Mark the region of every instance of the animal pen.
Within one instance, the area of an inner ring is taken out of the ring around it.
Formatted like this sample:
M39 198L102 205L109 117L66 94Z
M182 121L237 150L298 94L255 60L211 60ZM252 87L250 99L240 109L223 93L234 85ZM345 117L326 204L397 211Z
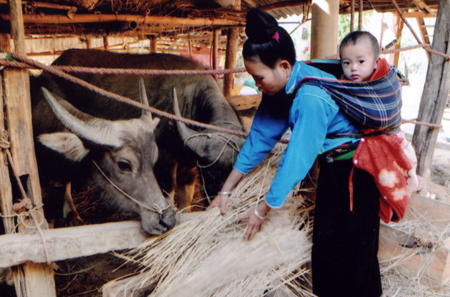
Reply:
M112 50L113 46L108 43L108 34L124 37L136 36L150 40L150 52L162 52L166 43L182 40L187 55L194 56L196 42L207 40L212 58L211 69L201 74L224 75L224 95L237 110L250 110L259 104L260 96L232 96L234 73L245 71L236 67L237 52L242 40L245 11L250 7L258 7L271 12L278 18L288 15L302 15L305 23L311 12L312 34L311 58L334 57L338 14L351 14L351 31L354 27L355 8L359 8L359 29L363 10L395 11L396 15L396 33L399 40L404 24L409 27L408 18L416 18L421 25L421 38L413 32L419 46L428 52L429 65L418 118L408 122L416 125L412 142L418 157L418 173L425 181L422 190L412 196L408 213L400 223L381 224L379 257L386 291L395 297L400 280L427 296L449 294L450 266L450 205L424 197L430 175L431 164L450 86L449 66L450 14L450 1L394 1L388 4L382 1L325 1L332 11L328 16L321 1L272 1L271 5L263 1L217 1L215 8L193 7L190 1L174 1L188 13L188 17L163 15L165 1L154 1L154 7L135 0L132 12L126 11L127 1L117 1L114 10L125 13L108 14L108 10L95 1L68 0L66 6L48 1L23 4L20 0L0 1L0 8L8 7L9 12L0 11L0 48L14 58L15 62L2 60L0 93L4 107L0 109L1 152L0 157L0 188L1 214L6 234L0 236L0 268L11 268L16 296L39 297L56 296L53 262L119 251L115 254L125 262L136 263L140 269L133 275L105 283L101 293L107 296L311 296L308 269L311 245L310 238L314 200L314 181L306 180L292 191L285 207L271 213L260 235L250 242L243 241L243 225L233 222L236 215L252 206L265 196L286 144L279 142L268 158L239 184L231 196L229 213L223 218L217 210L207 212L177 213L177 227L160 236L150 237L143 231L139 222L133 221L88 225L67 228L49 229L44 217L32 132L28 68L40 68L53 74L67 76L74 69L52 68L27 58L26 35L47 35L57 44L58 34L68 34L74 24L102 24L107 27L114 25L113 33L80 25L75 35L84 36L85 46L90 49L97 39L102 41L104 50ZM436 16L435 32L432 46L427 35L424 18ZM155 114L194 125L203 125L164 113L138 103L132 103ZM400 43L383 53L393 53L393 64L398 66ZM216 59L223 51L226 57L225 70L220 70ZM18 197L13 196L13 185L20 187ZM49 14L39 14L39 9L51 9ZM54 47L49 54L58 54ZM174 35L162 33L172 30ZM89 11L83 15L76 11ZM155 75L149 71L141 74ZM310 174L317 174L313 167Z

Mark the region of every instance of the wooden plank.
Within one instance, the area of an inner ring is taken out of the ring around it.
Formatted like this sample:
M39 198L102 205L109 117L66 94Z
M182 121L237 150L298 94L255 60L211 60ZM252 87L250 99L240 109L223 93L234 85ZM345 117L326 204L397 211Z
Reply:
M432 287L439 287L445 284L449 279L450 239L445 240L443 244L435 248L431 246L428 248L424 247L418 248L414 246L415 242L412 236L394 229L382 223L380 230L380 237L378 257L381 267L393 267L398 271L408 277L418 278L421 283L426 284ZM410 248L404 246L414 245Z
M441 123L450 88L450 70L448 61L443 57L437 55L431 54L429 61L425 86L423 91L417 120L428 123L437 124ZM428 180L437 138L439 133L439 129L427 127L422 125L416 125L415 128L412 143L418 157L418 162L417 173ZM439 52L450 54L450 48L447 43L450 39L450 4L448 0L440 0L438 13L435 26L440 29L435 31L435 36L433 39L432 49ZM420 193L427 191L426 187Z
M45 254L45 246L46 246L52 261L56 261L87 256L121 250L134 248L149 238L148 234L144 232L139 221L128 221L122 222L110 223L44 230L45 245L43 240L39 234L8 234L0 236L0 268L11 267L29 261L37 263L45 263L47 260ZM185 222L196 218L200 213L177 214L177 224Z
M129 222L112 223L92 225L55 229L48 229L43 231L46 243L44 247L43 240L39 234L9 234L0 236L0 267L9 267L21 264L27 261L31 261L37 263L44 263L47 261L45 253L45 246L47 247L51 260L56 261L105 253L116 250L120 250L133 248L144 242L149 237L143 230L139 221L127 221Z
M450 223L450 204L445 203L431 199L418 195L413 194L409 205L409 209L404 218L404 220L416 220L420 217L424 217L435 229L436 233L443 233L447 228Z
M260 103L262 98L262 94L258 94L256 95L236 96L232 96L226 97L226 98L231 105L237 110L246 110L250 109L254 107L258 107Z

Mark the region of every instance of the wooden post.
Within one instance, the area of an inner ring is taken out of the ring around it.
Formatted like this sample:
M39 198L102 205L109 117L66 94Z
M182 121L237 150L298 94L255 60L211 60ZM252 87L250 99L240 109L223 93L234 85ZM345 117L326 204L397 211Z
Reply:
M418 120L428 123L440 124L442 120L450 86L450 74L449 61L442 57L434 54L430 54L426 80L419 109ZM418 159L418 164L417 173L427 179L429 178L430 169L433 156L439 131L437 128L431 128L421 125L416 125L415 127L412 144L415 149ZM450 55L450 4L448 0L440 0L437 18L435 27L440 29L435 31L433 40L432 49ZM421 193L425 192L427 187L425 186Z
M15 224L14 219L7 216L12 216L14 213L12 207L12 191L9 172L7 158L6 154L2 152L0 155L0 198L1 206L0 204L1 213L4 217L3 218L3 223L6 233L12 233L14 229ZM0 132L5 134L5 119L3 101L4 94L3 87L3 72L0 72L0 100L1 98L0 107ZM0 34L0 49L11 50L10 45L10 34Z
M404 28L404 23L401 17L397 14L394 15L394 20L393 29L395 34L398 41L395 45L394 49L399 49L401 45L400 39L402 34L403 26ZM400 52L392 53L389 57L389 63L397 68L399 68L398 67Z
M157 53L157 40L156 36L152 35L148 35L148 38L150 42L150 53Z
M225 65L225 69L234 69L236 66L238 42L239 40L239 27L231 27L228 32L227 45ZM226 74L224 77L224 96L226 97L231 96L234 88L234 78L235 76L233 72L232 74ZM234 10L240 10L241 6L241 0L235 0Z
M103 43L104 49L106 52L109 48L108 40L108 36L103 36Z
M339 0L313 0L312 3L311 38L311 59L318 59L337 54L338 36L339 10Z
M25 182L24 186L28 196L31 200L43 217L42 202L33 138L31 110L29 75L27 69L4 69L4 97L6 108L7 120L10 139L10 149L17 172ZM56 292L52 266L45 264L36 264L28 262L20 266L14 267L13 274L17 297L45 297L56 296ZM14 42L15 52L22 55L26 55L22 9L22 4L20 0L9 0L10 9L11 35ZM42 228L46 228L46 222L43 223Z
M193 58L192 49L192 42L190 38L190 34L188 32L188 53L189 59L192 59Z
M218 29L214 29L213 33L213 37L212 56L212 65L213 70L218 70L218 53L219 49L218 46L219 42L219 38L220 30ZM215 75L214 76L217 82L218 77L219 76Z

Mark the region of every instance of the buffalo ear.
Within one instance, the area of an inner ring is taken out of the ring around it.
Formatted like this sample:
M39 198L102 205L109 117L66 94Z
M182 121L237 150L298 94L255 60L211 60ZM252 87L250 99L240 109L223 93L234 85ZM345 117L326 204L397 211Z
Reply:
M75 162L79 162L88 154L90 150L85 147L81 139L73 133L67 132L57 132L59 133L44 134L38 135L38 140L45 146L63 155L68 159Z

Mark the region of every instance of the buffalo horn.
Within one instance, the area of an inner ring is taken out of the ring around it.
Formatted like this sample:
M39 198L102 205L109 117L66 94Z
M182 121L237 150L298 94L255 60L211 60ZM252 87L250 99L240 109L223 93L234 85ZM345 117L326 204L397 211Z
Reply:
M159 118L155 118L153 119L151 112L148 111L143 109L141 115L141 119L146 122L151 126L149 127L155 128L156 126L159 122ZM149 103L147 95L143 78L140 78L139 82L140 92L140 99L141 103L149 107Z
M86 122L76 117L67 111L54 97L48 90L42 87L43 94L56 116L66 128L80 137L90 142L100 145L114 147L119 147L122 145L121 140L116 137L116 131L111 128L111 121L97 118L90 116L93 120ZM74 106L72 110L77 110Z
M180 121L176 121L179 133L184 143L188 147L198 155L203 157L204 153L204 148L206 147L206 143L207 137L193 137L198 133L194 130L187 127L186 124ZM177 97L176 88L173 89L174 107L173 105L174 110L174 114L179 117L182 117L180 112L179 105Z

